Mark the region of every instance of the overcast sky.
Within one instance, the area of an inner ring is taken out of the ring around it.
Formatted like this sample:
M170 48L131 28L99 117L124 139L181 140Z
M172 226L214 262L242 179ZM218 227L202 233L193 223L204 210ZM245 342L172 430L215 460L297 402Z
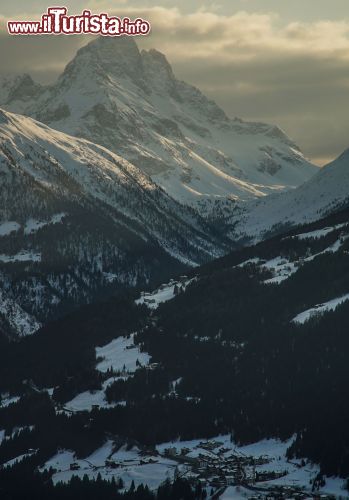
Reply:
M152 34L138 41L145 47L154 47L167 55L177 77L196 85L220 104L229 115L275 123L284 129L313 161L322 164L334 158L349 146L349 116L347 105L349 90L349 0L220 0L207 2L196 0L69 0L62 2L72 13L77 13L87 7L97 13L101 11L134 17L142 16L152 22ZM82 44L88 42L85 37L69 36L33 37L10 37L5 31L5 19L29 19L43 13L51 3L43 1L14 0L0 6L0 73L27 72L41 82L52 82Z

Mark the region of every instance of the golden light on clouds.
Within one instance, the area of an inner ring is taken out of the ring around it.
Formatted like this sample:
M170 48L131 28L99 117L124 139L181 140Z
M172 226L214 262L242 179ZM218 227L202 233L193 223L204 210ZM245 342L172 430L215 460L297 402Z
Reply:
M238 2L241 9L223 9L217 4L195 9L196 2L191 2L192 10L185 10L182 2L164 2L160 5L139 2L91 0L84 4L80 2L66 2L73 12L87 7L96 12L106 11L121 16L142 17L152 22L151 36L139 40L139 44L145 48L155 47L166 55L178 76L198 86L221 104L230 115L275 122L285 129L300 145L308 155L322 163L322 158L331 158L349 145L346 132L349 126L346 109L349 87L349 19L286 19L278 13L270 10L253 12L246 7L257 2ZM1 22L1 43L5 49L1 51L0 60L1 72L28 72L43 81L52 80L70 59L81 45L87 42L87 37L47 37L44 42L40 37L28 37L24 40L13 39L4 32L5 18ZM273 0L267 0L258 4L270 5ZM27 18L33 18L33 14L22 14Z

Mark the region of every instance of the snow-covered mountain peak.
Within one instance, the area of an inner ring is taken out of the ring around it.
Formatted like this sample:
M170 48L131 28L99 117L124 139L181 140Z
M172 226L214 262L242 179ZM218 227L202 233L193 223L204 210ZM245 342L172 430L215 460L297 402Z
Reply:
M102 36L80 49L53 86L42 90L41 95L30 101L23 100L21 112L37 119L60 131L90 140L105 147L127 159L147 174L172 197L179 202L199 210L201 214L215 217L227 212L233 203L296 187L312 176L317 169L307 161L294 143L277 127L262 123L245 122L238 119L230 119L220 107L195 87L177 79L166 57L156 49L139 51L133 38L124 37L112 38ZM0 104L12 111L13 105L0 97Z
M109 37L99 37L80 49L76 56L70 64L74 64L81 59L86 63L99 66L108 73L114 74L118 70L122 69L122 73L120 75L127 73L133 74L138 69L141 64L141 56L136 42L130 37L119 37L115 38Z
M90 104L94 105L101 91L105 94L109 94L112 88L116 85L119 80L127 80L129 86L131 82L146 91L145 84L143 80L142 59L137 45L131 37L119 37L115 38L107 37L100 37L79 49L75 57L69 62L54 88L59 90L62 86L68 89L75 85L79 88L82 93L88 90L90 92ZM92 97L93 92L95 92L94 100Z

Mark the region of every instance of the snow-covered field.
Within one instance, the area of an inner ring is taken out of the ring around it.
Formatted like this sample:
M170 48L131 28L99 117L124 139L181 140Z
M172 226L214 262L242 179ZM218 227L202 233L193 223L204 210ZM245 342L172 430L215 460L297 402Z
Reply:
M6 236L16 231L21 227L20 224L14 221L3 221L5 222L0 222L0 236Z
M101 360L96 367L97 370L104 373L111 369L114 371L120 371L128 373L134 373L139 365L145 366L149 364L150 358L148 354L140 351L140 349L138 345L134 343L134 338L135 334L132 334L128 337L119 337L102 347L96 347L96 357Z
M64 218L67 214L62 212L63 213L58 213L53 215L50 219L46 220L40 220L31 218L27 220L24 229L24 233L27 234L32 234L36 232L40 229L46 226L51 224L54 225L62 222Z
M253 493L248 489L242 486L229 486L223 493L220 497L221 500L245 500L250 498Z
M277 257L268 261L261 266L269 270L274 274L273 278L266 280L265 279L265 283L276 283L278 284L287 279L298 270L295 264L287 259L281 257Z
M162 284L159 288L152 292L142 292L141 297L136 300L136 304L145 304L149 308L155 310L162 303L173 299L180 290L185 290L188 285L193 282L197 278L188 279L185 275L178 280L172 280L167 284Z
M51 224L54 225L62 222L64 218L67 214L63 212L52 215L49 219L39 219L29 218L24 224L14 221L6 221L0 222L0 236L6 236L14 232L20 231L19 229L23 228L25 236L36 232L40 229Z
M269 271L273 274L273 277L264 281L267 284L271 283L278 284L287 279L293 274L297 271L297 267L295 263L290 261L283 257L279 256L274 258L267 261L257 258L252 258L239 264L237 267L244 267L251 264L255 265L261 269L265 269Z
M71 412L84 411L90 411L96 406L100 408L110 408L116 406L116 403L110 404L108 403L105 396L105 389L118 378L116 377L107 379L103 384L102 389L93 391L86 391L81 393L76 396L70 401L64 404L64 409Z
M54 484L60 481L67 482L74 475L82 478L86 473L91 478L96 478L100 472L102 478L111 480L113 477L117 480L122 479L124 483L125 488L129 488L133 480L135 485L146 484L152 489L156 489L162 482L168 478L173 479L174 473L177 463L174 461L162 457L152 456L142 457L138 448L134 446L129 449L124 445L119 448L109 439L103 446L98 449L85 459L77 459L72 451L66 450L61 451L45 463L41 470L53 468L57 471L53 476ZM70 469L71 464L74 464L75 470Z
M342 228L348 225L347 221L346 223L338 224L334 226L331 226L316 230L291 236L291 238L296 238L300 240L309 239L311 238L318 239L327 235L334 231Z
M328 311L332 311L336 309L336 307L349 299L349 293L321 304L318 304L312 308L306 310L300 313L295 317L292 320L294 323L303 324L314 316L323 314Z
M109 385L118 380L127 378L133 375L138 368L148 366L150 361L150 356L146 353L141 351L138 345L134 343L135 334L132 334L128 337L119 337L104 346L96 348L96 357L99 361L95 368L105 375L110 369L113 373L118 372L118 375L113 376L104 381L102 385L102 389L93 391L86 391L77 395L70 401L64 404L64 410L73 412L78 411L90 411L96 406L103 408L108 408L125 404L124 401L109 404L106 399L105 395L105 391Z

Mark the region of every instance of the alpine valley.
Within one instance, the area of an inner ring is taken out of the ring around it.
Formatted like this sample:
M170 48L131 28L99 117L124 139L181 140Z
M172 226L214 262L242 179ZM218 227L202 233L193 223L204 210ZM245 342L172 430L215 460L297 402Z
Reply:
M0 83L0 497L10 500L82 499L125 500L349 498L349 406L348 329L349 321L349 150L320 170L303 156L298 147L276 126L232 119L196 88L177 79L164 55L155 50L140 51L133 39L103 37L81 48L54 85L41 86L28 75L4 76Z

